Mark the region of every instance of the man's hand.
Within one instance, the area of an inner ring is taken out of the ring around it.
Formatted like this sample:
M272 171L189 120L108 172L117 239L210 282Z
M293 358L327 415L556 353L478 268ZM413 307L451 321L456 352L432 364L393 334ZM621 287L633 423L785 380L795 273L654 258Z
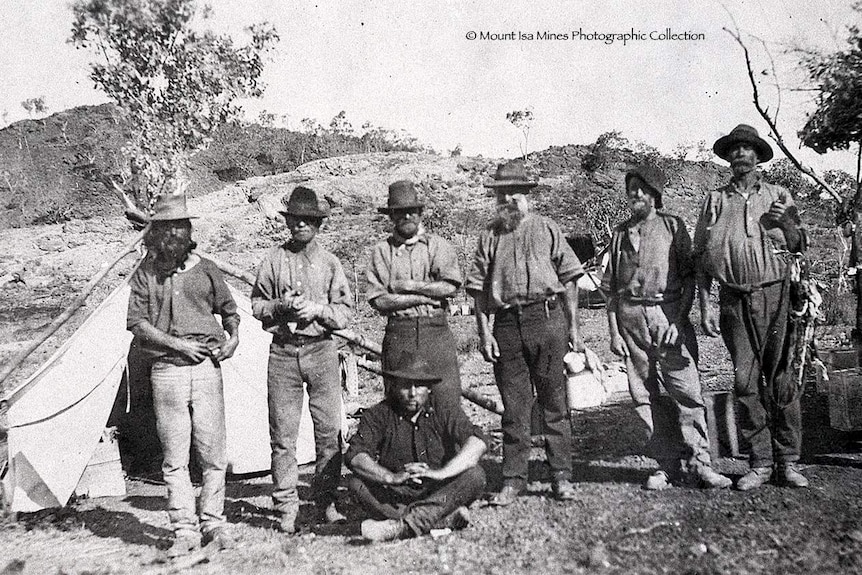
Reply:
M679 336L679 330L675 322L669 324L662 334L659 342L661 346L666 347L671 347L675 346L678 340Z
M238 346L239 340L238 336L234 335L229 338L229 339L214 350L213 356L215 360L221 362L233 356Z
M720 332L718 323L709 307L701 307L701 325L705 334L710 337L714 337L718 336Z
M769 218L775 222L778 223L782 222L784 216L789 206L787 202L787 197L785 192L781 192L778 199L772 203L768 212Z
M406 483L411 480L411 474L406 471L402 471L398 472L390 472L386 477L384 483L388 485L402 485Z
M421 462L413 462L405 464L405 470L410 474L412 479L418 483L421 483L421 479L440 480L446 479L447 477L442 471L441 469L433 469L429 467L427 463Z
M623 339L620 334L614 334L611 336L610 347L610 351L614 354L620 357L627 357L628 353L627 348Z
M480 351L486 362L495 363L500 356L499 346L493 335L489 334L483 336L480 333Z
M303 295L299 295L294 298L292 304L298 318L303 321L312 321L321 315L323 311L323 305L313 301L307 298Z
M210 356L210 351L206 344L197 341L178 338L174 344L174 349L184 355L189 359L196 364L201 362Z

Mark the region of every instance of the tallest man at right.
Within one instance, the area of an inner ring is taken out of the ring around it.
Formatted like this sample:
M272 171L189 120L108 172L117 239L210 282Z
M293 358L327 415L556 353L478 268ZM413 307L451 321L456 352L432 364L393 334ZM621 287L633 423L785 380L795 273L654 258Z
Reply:
M730 183L707 194L702 205L694 240L694 259L697 263L701 323L706 334L715 338L719 328L734 364L735 390L740 406L740 429L750 446L750 471L737 481L737 489L745 491L757 488L774 477L778 484L793 487L808 487L808 481L796 468L801 446L801 390L796 386L791 369L793 347L790 318L790 291L796 255L805 250L806 239L792 198L785 188L765 182L756 166L773 158L771 146L750 126L740 125L715 142L713 149L716 155L730 163L733 175ZM710 308L709 297L713 279L718 280L720 313L718 325Z

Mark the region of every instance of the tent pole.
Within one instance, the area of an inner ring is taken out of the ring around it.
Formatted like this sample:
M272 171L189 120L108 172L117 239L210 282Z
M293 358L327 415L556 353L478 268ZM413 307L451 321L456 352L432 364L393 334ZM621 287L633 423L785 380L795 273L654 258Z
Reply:
M146 229L139 232L122 250L119 254L92 277L82 291L72 302L61 315L57 316L27 347L22 350L0 370L0 385L4 382L13 371L18 368L23 361L63 325L67 321L71 318L75 311L84 304L87 298L96 286L107 274L113 267L129 254L135 252L137 244L143 239ZM11 395L0 398L0 406L11 399ZM16 394L23 390L19 388L15 390Z

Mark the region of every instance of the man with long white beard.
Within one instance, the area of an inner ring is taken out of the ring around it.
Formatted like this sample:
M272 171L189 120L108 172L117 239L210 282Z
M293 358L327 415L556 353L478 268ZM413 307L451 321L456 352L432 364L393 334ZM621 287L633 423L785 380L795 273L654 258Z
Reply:
M157 431L164 455L162 470L168 493L168 512L175 538L167 554L173 558L188 553L200 545L199 521L204 543L226 548L234 544L224 516L225 479L227 458L224 397L220 363L232 356L238 345L239 318L237 307L219 270L212 262L193 253L196 243L191 240L192 228L183 193L164 196L158 202L144 241L148 251L147 257L130 280L131 291L126 327L143 342L144 351L152 361L151 380ZM199 501L196 512L195 496L188 469L191 444L195 447L203 474ZM221 315L221 325L213 315Z
M569 348L581 352L584 346L579 330L576 280L584 273L581 263L569 246L559 226L548 218L530 212L527 192L538 184L528 179L523 161L515 160L498 166L494 179L484 185L496 191L497 215L480 236L465 290L474 298L481 352L486 361L493 363L495 377L503 402L503 489L490 500L492 504L502 506L512 504L527 485L532 408L535 396L543 418L546 454L552 477L553 494L559 500L571 500L576 497L571 478L571 430L566 403L566 381L563 358ZM494 317L493 333L488 319L491 313Z

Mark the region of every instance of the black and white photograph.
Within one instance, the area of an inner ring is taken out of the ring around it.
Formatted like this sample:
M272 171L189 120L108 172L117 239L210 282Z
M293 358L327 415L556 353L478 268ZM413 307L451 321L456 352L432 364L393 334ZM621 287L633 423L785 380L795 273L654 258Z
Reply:
M464 1L249 0L1 0L0 5L0 519L0 575L241 574L849 574L862 572L862 2L855 0Z

